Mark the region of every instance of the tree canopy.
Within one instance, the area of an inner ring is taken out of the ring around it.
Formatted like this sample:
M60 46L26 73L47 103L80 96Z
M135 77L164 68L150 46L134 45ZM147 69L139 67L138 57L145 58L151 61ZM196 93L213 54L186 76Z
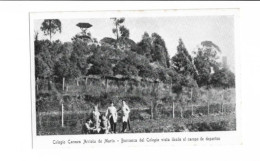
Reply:
M44 33L44 35L48 35L50 36L50 40L51 42L52 34L56 34L56 32L60 32L61 34L62 29L62 25L60 20L58 19L45 19L42 24L41 28L40 28Z
M205 41L201 42L199 47L193 53L193 58L188 51L182 39L179 39L176 54L170 58L164 39L157 33L152 33L150 36L146 31L142 36L141 40L137 43L130 38L130 30L124 26L125 18L112 18L114 25L112 30L116 37L114 38L104 36L100 41L92 37L91 33L84 33L78 34L73 37L71 42L67 42L44 40L39 40L37 33L35 37L35 75L39 78L57 78L56 81L60 81L64 78L68 79L72 79L89 75L97 75L103 77L120 75L126 78L136 77L171 84L172 90L178 92L183 90L183 86L191 88L199 86L215 87L220 88L229 88L235 86L235 75L228 68L222 68L221 64L218 60L221 53L221 49L211 41ZM51 40L51 34L55 34L57 31L61 31L61 22L57 19L46 19L43 23L41 29L46 34L50 34ZM85 31L93 25L87 23L79 23L76 25ZM84 34L88 37L89 41L83 38Z

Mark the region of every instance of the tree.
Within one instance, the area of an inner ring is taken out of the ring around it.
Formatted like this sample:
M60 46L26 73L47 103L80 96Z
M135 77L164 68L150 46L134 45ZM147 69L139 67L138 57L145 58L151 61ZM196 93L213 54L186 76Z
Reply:
M41 78L49 78L53 73L53 68L54 64L53 60L53 56L51 53L50 49L52 44L51 43L49 40L36 40L34 46L35 44L35 73L36 77Z
M137 53L144 56L151 62L152 60L152 54L151 56L152 48L152 40L148 33L146 31L142 37L142 40L136 45L138 46Z
M220 68L220 63L218 63L218 55L221 51L219 47L217 45L210 41L203 41L197 51L194 52L195 56L196 55L194 59L194 63L198 72L198 74L195 78L199 86L205 86L209 87L210 85L210 80L213 73L218 71Z
M123 30L123 34L125 30L125 28L122 28L122 24L125 20L125 18L110 18L115 22L113 22L115 26L116 27L112 29L112 32L116 35L116 39L118 40L120 36L119 33L120 35L119 31L120 32L121 31L121 34L122 36L122 32L121 30L122 30ZM129 33L128 31L128 35L129 37ZM121 28L121 29L120 31L120 28Z
M44 33L44 35L48 35L50 36L50 40L51 42L52 34L56 34L56 32L60 32L61 34L62 29L62 25L60 20L58 19L45 19L42 24L41 28L40 28Z
M87 61L90 56L93 55L93 52L90 45L88 45L88 42L81 39L74 39L72 45L73 43L73 47L70 59L70 61L74 63L81 72L82 75L86 75L88 71L89 67L89 65Z
M185 46L182 40L183 39L179 39L179 43L177 47L177 53L173 56L171 60L175 70L179 73L185 75L192 75L196 74L196 69L193 63L192 58Z
M64 55L59 61L57 61L54 67L54 73L55 75L58 79L59 82L60 80L61 82L62 78L66 78L66 79L70 78L70 73L71 67L70 69L71 65L69 64L71 64L70 60L68 56Z
M87 32L86 32L88 28L92 27L92 25L88 23L79 23L75 26L78 26L82 31L82 35L87 35Z
M128 49L132 50L136 50L136 45L134 41L130 39L129 38L130 34L129 29L126 28L123 24L125 20L125 18L110 18L112 19L115 26L116 27L112 29L112 32L115 34L116 38L116 43L115 47L118 48L120 48L122 50L128 50Z
M92 27L93 26L89 23L79 23L75 26L78 26L82 31L81 33L76 35L73 39L74 41L74 39L78 39L78 38L83 40L84 41L89 41L93 42L92 37L91 39L91 34L89 31L87 34L87 29Z
M97 75L99 75L103 77L108 76L112 76L113 74L112 64L109 59L109 54L104 52L103 55L101 50L97 50L97 52L88 59L88 63L92 65L91 66L88 72L88 74Z
M234 73L227 69L228 68L224 68L222 69L221 69L214 73L212 76L210 83L213 87L224 88L228 88L235 87L235 77Z
M155 33L153 33L152 36L152 48L153 46L152 55L152 61L157 61L164 67L168 68L170 66L169 57L168 51L166 47L165 42L159 34Z
M114 68L114 73L115 75L119 74L124 76L127 77L137 76L139 71L137 67L137 61L138 61L135 53L128 53L126 57L120 61L118 62Z
M122 38L129 38L130 34L129 29L128 30L125 26L121 26L119 27L120 33Z

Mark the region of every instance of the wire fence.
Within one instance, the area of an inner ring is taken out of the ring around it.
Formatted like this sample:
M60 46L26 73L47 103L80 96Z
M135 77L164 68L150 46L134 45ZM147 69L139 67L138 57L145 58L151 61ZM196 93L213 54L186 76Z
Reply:
M153 118L151 116L151 108L136 109L136 108L131 109L130 118L132 122L144 120L148 120L152 119L154 120L167 119L177 118L186 119L191 119L197 117L201 117L209 115L214 115L214 116L230 114L235 112L235 103L227 103L223 104L218 103L218 104L209 104L209 111L207 105L202 106L198 105L187 105L185 108L181 107L181 104L175 104L176 108L159 106L153 111ZM36 119L37 121L37 126L40 130L42 128L55 127L62 127L62 112L56 112L53 113L49 112L39 112ZM90 117L89 111L65 111L63 121L65 127L74 127L83 125L86 119ZM119 118L118 122L121 122L121 118L119 113ZM105 111L101 111L101 113L105 113ZM193 112L191 109L193 106Z

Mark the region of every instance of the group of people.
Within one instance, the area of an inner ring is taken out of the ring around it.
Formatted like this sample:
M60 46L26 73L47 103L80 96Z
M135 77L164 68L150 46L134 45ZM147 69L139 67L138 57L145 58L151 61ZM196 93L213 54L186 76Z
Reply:
M90 118L87 118L86 121L83 126L82 131L85 134L100 134L117 133L116 126L117 128L118 114L120 111L122 114L122 131L120 132L126 132L127 126L131 131L130 125L130 121L129 117L130 109L124 100L123 102L122 100L122 104L121 108L117 109L114 105L112 101L104 114L101 114L98 109L98 105L95 105L91 114Z

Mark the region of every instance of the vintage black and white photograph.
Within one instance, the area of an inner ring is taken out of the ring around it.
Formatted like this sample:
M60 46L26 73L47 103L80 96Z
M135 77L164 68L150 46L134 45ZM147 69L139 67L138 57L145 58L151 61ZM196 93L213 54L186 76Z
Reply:
M117 14L118 16L68 18L64 17L59 18L42 18L30 20L33 25L33 50L32 57L34 89L35 107L31 110L35 115L35 127L37 136L48 135L89 135L102 134L113 135L143 133L158 133L228 131L237 131L236 111L235 32L234 15L228 15L149 16L130 16Z

